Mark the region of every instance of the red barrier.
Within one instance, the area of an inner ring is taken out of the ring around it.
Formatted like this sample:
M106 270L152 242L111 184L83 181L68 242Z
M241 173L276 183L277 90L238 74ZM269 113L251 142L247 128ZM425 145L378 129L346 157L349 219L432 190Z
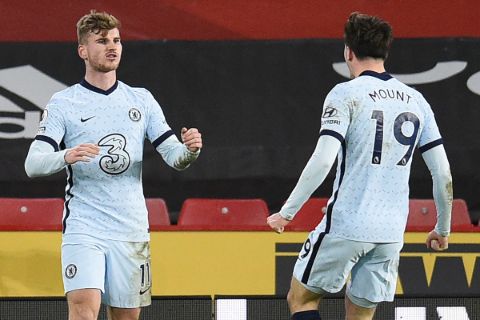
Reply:
M0 41L76 41L75 25L79 18L91 9L111 12L123 22L122 39L129 40L171 39L192 40L263 39L342 38L344 21L353 10L378 15L392 23L396 37L412 38L427 37L480 37L479 1L470 0L444 1L431 0L417 1L412 0L394 1L363 1L353 0L335 1L317 0L287 1L265 0L260 2L254 1L229 1L215 0L199 2L195 1L166 1L144 0L141 5L134 1L126 1L119 5L117 1L108 0L96 2L94 8L89 1L72 1L52 0L48 2L38 1L17 0L0 3Z
M64 204L63 199L59 198L44 198L40 199L26 198L0 198L0 231L57 231L62 230L62 219Z

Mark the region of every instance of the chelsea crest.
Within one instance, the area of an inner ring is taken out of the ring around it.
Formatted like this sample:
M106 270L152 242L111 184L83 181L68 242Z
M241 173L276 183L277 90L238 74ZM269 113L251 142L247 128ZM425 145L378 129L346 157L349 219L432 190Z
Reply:
M141 114L139 110L135 108L131 108L129 111L129 116L131 120L136 122L140 120L141 118Z

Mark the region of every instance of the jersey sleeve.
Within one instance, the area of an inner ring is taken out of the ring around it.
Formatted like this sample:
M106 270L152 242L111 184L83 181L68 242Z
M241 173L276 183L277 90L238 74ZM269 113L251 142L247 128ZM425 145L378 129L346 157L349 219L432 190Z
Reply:
M443 145L425 152L421 154L432 176L433 186L433 195L437 212L437 222L435 226L435 231L442 236L448 236L450 232L451 226L452 203L453 199L453 185L449 162Z
M67 164L64 157L66 150L58 151L52 151L50 146L38 140L34 140L30 147L24 164L27 175L32 178L35 177L47 176L57 172L64 168Z
M179 141L167 123L161 107L151 94L148 91L147 98L147 108L149 108L149 117L147 125L146 134L147 138L161 155L167 164L178 170L184 170L198 157L199 152L190 152L185 145Z
M303 205L317 188L321 185L331 169L331 168L334 163L341 145L338 140L324 135L319 138L315 149L303 171L294 189L285 203L279 212L282 217L291 221Z
M340 85L337 85L330 91L325 100L322 112L320 134L323 135L327 134L339 138L343 139L347 132L350 122L350 118L349 97L345 93L344 87Z
M418 145L419 149L422 153L438 145L443 144L442 138L434 116L434 114L429 104L423 99L425 106L425 114L424 121L425 123L423 129L420 134Z
M64 158L65 150L61 151L59 146L65 134L65 120L61 106L61 102L53 97L43 112L42 116L36 136L29 149L25 162L25 171L29 177L33 177L46 176L57 172L64 168L66 164Z
M65 121L62 110L61 105L57 99L53 98L46 107L43 113L39 126L35 140L39 140L48 143L52 146L55 151L59 151L59 146L65 134Z
M170 127L167 123L165 117L161 108L150 92L147 92L146 104L149 111L149 115L146 130L146 137L153 145L156 148L163 142L168 138L174 134Z

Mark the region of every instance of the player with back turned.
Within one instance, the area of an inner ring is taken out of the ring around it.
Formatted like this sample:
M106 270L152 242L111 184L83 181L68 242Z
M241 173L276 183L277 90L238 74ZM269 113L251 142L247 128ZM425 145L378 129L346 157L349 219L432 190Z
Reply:
M97 319L101 302L107 305L108 318L114 320L139 319L140 307L151 304L151 288L148 219L141 179L144 141L149 140L168 165L178 170L186 169L198 156L202 145L201 134L194 128L181 130L181 143L167 124L161 108L150 92L142 88L134 88L116 79L116 72L121 58L120 23L113 15L92 11L77 22L78 44L78 55L84 60L86 69L85 77L81 82L53 95L43 114L38 133L31 145L25 163L26 172L31 177L50 175L66 168L67 182L63 220L62 257L63 280L68 303L70 320Z
M345 300L346 320L364 320L373 318L377 304L383 301L393 301L397 281L399 257L408 215L409 191L408 179L414 150L417 146L433 178L433 195L438 213L436 226L427 236L426 245L436 250L445 250L448 246L453 192L450 168L441 137L431 107L420 93L400 82L385 71L384 64L393 38L391 26L380 18L353 12L346 22L344 32L345 42L344 57L350 71L352 80L336 85L326 97L323 108L320 135L315 149L290 196L279 212L269 217L267 222L276 232L281 232L315 190L321 185L337 158L337 171L332 195L328 202L326 215L305 242L295 265L290 289L287 298L293 320L321 320L318 309L321 298L326 294L340 291L348 281Z

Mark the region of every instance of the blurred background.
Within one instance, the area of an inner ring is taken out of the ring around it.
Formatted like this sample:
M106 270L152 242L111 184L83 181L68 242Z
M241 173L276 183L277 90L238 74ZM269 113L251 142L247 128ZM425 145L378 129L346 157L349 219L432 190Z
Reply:
M265 216L279 209L293 188L317 141L323 102L327 93L338 83L348 80L343 57L343 25L350 12L357 11L380 16L393 25L395 39L386 66L395 77L420 91L432 105L451 165L454 184L454 198L462 199L454 209L454 218L467 218L454 227L449 252L432 254L423 244L425 236L435 222L431 177L418 152L413 160L410 183L411 213L401 257L397 294L402 297L393 304L382 304L376 319L437 319L454 309L465 318L480 313L479 295L480 291L480 247L478 222L480 215L480 178L477 161L480 155L480 2L472 0L356 0L333 1L315 0L145 1L0 0L0 149L3 161L0 169L0 319L61 319L66 317L60 266L61 219L66 176L64 172L48 177L31 180L25 174L23 164L30 144L36 134L41 114L52 94L82 80L85 63L77 56L76 21L92 9L110 12L122 21L121 33L124 50L117 78L130 85L149 89L162 107L168 122L179 137L181 127L197 127L203 133L204 147L198 160L185 172L177 172L167 166L149 143L145 144L143 181L151 222L154 304L144 312L145 319L171 318L186 319L211 319L213 302L218 319L248 319L271 319L288 318L285 299L292 268L307 233L323 215L322 209L331 193L335 168L313 196L316 200L303 225L281 235L266 231ZM176 225L183 204L190 198L223 199L254 199L255 209L247 209L246 203L197 202L201 207L193 209L197 225ZM324 302L324 317L341 319L343 301L335 297ZM252 223L255 210L257 226L241 225L233 219L237 213L243 216L243 222ZM270 295L262 300L238 299L238 295ZM212 208L211 225L205 226L208 206ZM410 318L422 306L425 317ZM218 294L236 295L236 299L214 298Z

